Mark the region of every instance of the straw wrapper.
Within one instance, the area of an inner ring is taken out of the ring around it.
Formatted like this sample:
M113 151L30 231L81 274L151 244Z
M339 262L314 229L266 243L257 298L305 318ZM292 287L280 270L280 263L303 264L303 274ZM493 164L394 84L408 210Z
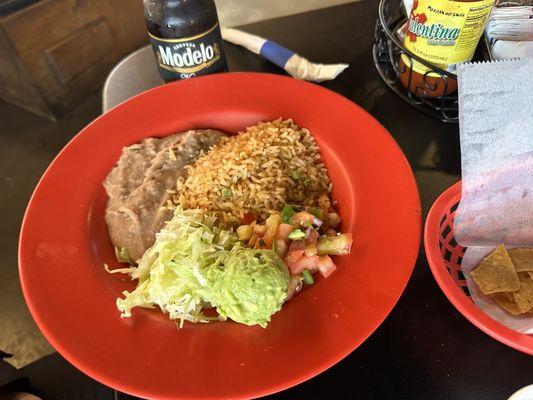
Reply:
M253 52L262 56L285 70L293 77L299 79L316 82L320 82L334 79L350 65L346 64L321 64L313 63L284 47L276 43L255 35L250 34L237 29L232 29L226 28L221 30L222 36L224 40L243 47Z
M480 293L476 284L470 279L469 272L500 243L510 247L533 247L533 79L533 60L514 60L488 63L480 63L460 65L458 71L459 95L459 116L462 164L462 196L454 224L454 235L459 244L468 247L461 265L472 299L476 305L493 318L511 328L524 333L533 333L533 316L513 316L503 311L489 298Z

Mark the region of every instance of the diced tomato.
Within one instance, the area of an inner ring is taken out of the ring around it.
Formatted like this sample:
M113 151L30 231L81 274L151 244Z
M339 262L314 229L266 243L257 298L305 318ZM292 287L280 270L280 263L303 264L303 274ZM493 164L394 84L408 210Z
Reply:
M276 239L274 242L274 249L280 258L283 258L287 252L288 248L288 246L286 242L282 239Z
M295 227L311 227L315 218L316 217L307 212L299 212L295 214L294 214L291 219L291 224Z
M251 236L248 242L248 246L253 247L254 247L257 241L262 235L261 235L257 232L257 228L258 226L256 223L256 221L253 221L250 225L253 229L253 231ZM261 228L258 229L261 230Z
M288 267L293 264L300 258L304 255L304 250L293 250L289 249L289 251L286 255L285 259L284 260Z
M332 260L329 256L325 255L326 256L320 256L318 262L318 269L321 275L325 278L326 278L333 273L336 269L336 267Z
M265 234L267 229L266 225L255 225L254 228L254 233L259 236L261 237Z
M334 236L322 236L318 239L317 243L318 255L345 255L350 253L351 247L353 240L351 232Z
M305 248L304 252L306 256L310 256L317 255L317 248L316 243L310 243L306 245Z
M265 242L266 246L270 248L271 247L273 242L276 235L277 229L281 221L281 218L279 214L272 214L272 215L268 217L266 221L265 220L266 231L263 237L263 239Z
M256 221L257 217L254 213L248 212L250 213L245 213L242 219L242 223L248 225L252 223L254 221Z
M321 207L321 213L320 211L321 217L320 219L323 221L322 227L327 227L329 223L328 218L329 213L327 207Z
M256 243L259 238L259 236L254 232L250 238L248 242L248 246L250 247L254 247Z
M333 228L337 228L340 224L341 223L341 219L339 215L337 213L333 212L334 213L329 213L328 216L329 227Z
M258 238L253 248L256 249L269 249L271 248L267 246L263 238Z
M306 234L305 243L307 244L312 243L316 243L318 239L319 235L318 233L315 229L309 228L306 230Z
M284 240L288 240L288 235L295 229L292 225L284 223L281 223L278 227L276 237Z
M305 270L314 271L318 269L319 256L314 255L312 256L302 256L296 259L296 261L287 264L287 265L292 275L297 274Z
M296 241L292 241L289 247L289 251L302 250L302 252L305 248L305 242L302 240L294 240Z
M275 235L276 237L276 229L277 227L273 228L275 229L267 229L266 233L265 231L265 236L263 236L263 239L268 247L272 247L272 243L274 240Z

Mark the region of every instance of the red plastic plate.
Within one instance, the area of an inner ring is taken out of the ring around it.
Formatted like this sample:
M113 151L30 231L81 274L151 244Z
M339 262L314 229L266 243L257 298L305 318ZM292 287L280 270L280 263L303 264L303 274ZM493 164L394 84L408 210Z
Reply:
M245 398L266 395L300 383L327 369L359 346L382 322L394 306L409 279L418 252L421 226L420 205L415 180L401 150L383 127L363 110L346 99L319 86L276 75L241 73L231 73L192 79L163 86L135 97L97 119L76 136L55 159L42 178L29 204L22 227L19 251L20 275L24 294L33 317L48 340L70 362L90 376L121 391L146 398ZM320 280L287 303L266 329L227 322L194 325L188 324L181 330L156 310L137 310L131 319L121 319L114 302L123 290L131 290L135 284L103 270L104 261L116 267L103 216L106 197L101 182L117 160L123 147L150 136L161 136L192 128L208 127L235 132L254 122L278 118L292 118L315 135L330 173L345 230L354 232L355 241L352 255L336 259L338 270L328 279Z

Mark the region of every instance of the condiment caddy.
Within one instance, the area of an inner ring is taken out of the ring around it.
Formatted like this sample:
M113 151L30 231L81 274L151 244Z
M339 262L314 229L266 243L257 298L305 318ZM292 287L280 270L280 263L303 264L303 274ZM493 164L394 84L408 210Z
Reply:
M484 60L489 58L485 40L477 46L492 7L492 0L481 0L470 2L443 0L431 2L427 0L418 0L406 5L397 0L381 0L378 9L378 18L376 24L373 52L374 63L382 79L393 91L417 109L445 123L458 123L457 77L454 72L458 63L474 60Z

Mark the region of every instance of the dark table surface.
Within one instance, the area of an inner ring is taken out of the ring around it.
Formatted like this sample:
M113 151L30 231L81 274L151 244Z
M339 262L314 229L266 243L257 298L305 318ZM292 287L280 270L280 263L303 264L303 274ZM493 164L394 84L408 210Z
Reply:
M303 384L269 397L283 399L310 398L411 399L505 399L520 388L533 383L533 359L496 341L483 333L466 320L448 301L432 277L422 245L414 272L404 293L387 319L365 343L334 367ZM364 108L386 127L405 153L414 171L419 187L425 217L429 208L439 194L460 178L460 155L457 125L445 124L427 117L401 100L380 80L372 61L373 32L377 13L377 2L364 0L359 2L257 23L244 27L247 31L275 40L311 60L319 62L347 62L351 66L335 80L322 85L345 96ZM85 386L86 398L112 398L116 395L83 376L65 363L59 355L52 355L24 370L49 398L75 398L75 387ZM225 45L231 71L260 71L280 74L284 72L267 61L239 47ZM72 382L72 388L58 389L66 379ZM44 370L49 372L46 379L41 376Z

